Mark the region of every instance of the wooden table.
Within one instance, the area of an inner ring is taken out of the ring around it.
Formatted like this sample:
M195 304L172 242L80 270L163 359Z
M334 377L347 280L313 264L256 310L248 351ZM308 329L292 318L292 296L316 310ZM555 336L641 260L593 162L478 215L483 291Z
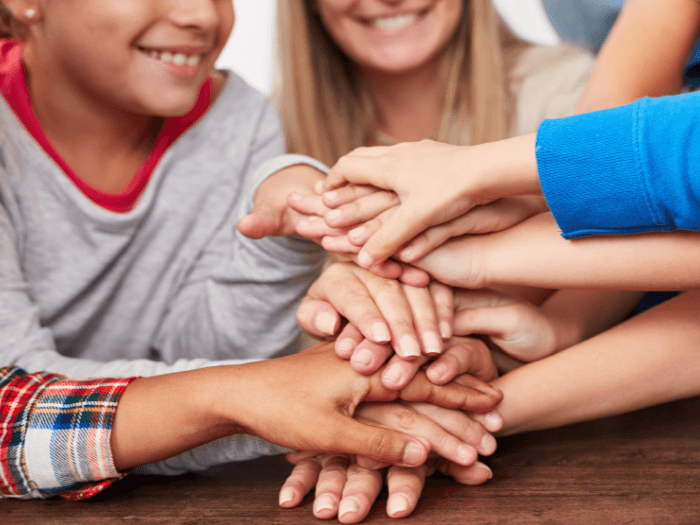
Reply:
M627 525L656 524L700 525L700 397L608 419L501 439L498 452L488 461L494 470L494 479L481 487L462 487L439 475L429 479L423 498L414 514L401 522L408 524L559 524ZM42 501L0 501L0 525L39 524L101 525L122 523L175 524L223 523L232 524L289 524L322 522L312 517L310 497L298 509L284 510L277 506L278 490L290 469L280 457L229 465L202 473L173 478L131 476L116 484L96 499L86 502L69 502L57 499ZM386 494L382 494L365 523L401 523L385 515Z

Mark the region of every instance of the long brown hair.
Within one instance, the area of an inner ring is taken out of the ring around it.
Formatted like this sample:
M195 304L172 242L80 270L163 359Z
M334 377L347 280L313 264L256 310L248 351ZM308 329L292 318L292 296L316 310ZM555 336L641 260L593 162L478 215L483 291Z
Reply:
M331 165L341 156L355 148L367 144L375 134L376 113L368 91L352 61L343 53L324 28L315 6L317 0L278 0L277 13L276 72L272 96L278 107L287 136L289 151L306 154ZM472 144L504 139L508 134L510 101L506 87L502 49L504 42L513 43L513 39L500 24L491 0L464 0L462 21L443 53L441 66L445 88L442 117L437 139L458 144L467 130Z

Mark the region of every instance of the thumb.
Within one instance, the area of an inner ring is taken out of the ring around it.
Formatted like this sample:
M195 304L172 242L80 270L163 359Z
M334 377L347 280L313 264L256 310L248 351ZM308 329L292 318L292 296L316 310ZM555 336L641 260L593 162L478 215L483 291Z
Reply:
M266 202L255 203L252 212L241 219L238 224L238 228L241 233L247 237L254 239L260 239L272 235L281 235L282 216L287 206L279 210L279 207L273 206Z
M377 427L362 423L344 416L339 416L344 418L342 429L336 441L338 451L365 456L379 463L409 467L418 466L426 462L431 446L427 440L393 430Z

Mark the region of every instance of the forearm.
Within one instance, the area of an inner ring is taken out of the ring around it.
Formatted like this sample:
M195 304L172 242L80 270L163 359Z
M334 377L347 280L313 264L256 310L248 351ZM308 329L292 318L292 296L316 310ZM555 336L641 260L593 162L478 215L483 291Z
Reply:
M700 4L695 0L673 0L662 2L655 0L634 0L628 2L616 22L597 57L596 64L577 107L577 113L583 113L626 104L644 96L662 96L678 93L683 84L683 67L700 30Z
M602 290L575 290L565 289L555 291L541 306L543 312L555 321L557 328L556 351L562 350L596 335L624 320L631 312L636 304L645 293L637 292Z
M240 429L233 423L227 423L212 416L213 391L219 383L212 380L220 374L212 373L215 369L206 369L135 380L125 391L117 409L112 432L112 452L117 470L126 470L170 457L223 436L239 433Z
M456 241L456 245L463 241L465 250L461 250L461 259L468 261L470 256L464 251L472 252L478 261L472 278L483 280L469 285L487 286L497 283L554 288L638 290L685 290L700 287L700 275L697 271L697 262L700 258L700 234L691 232L655 233L614 237L596 237L569 241L562 238L551 215L542 214L503 232L478 238ZM432 261L430 272L435 268L436 261ZM448 259L458 259L453 252Z
M493 384L504 390L504 399L498 409L505 419L504 435L526 431L553 427L625 412L673 400L700 394L700 351L700 326L697 321L700 304L700 292L689 292L631 319L606 332L546 359L526 365L496 380Z

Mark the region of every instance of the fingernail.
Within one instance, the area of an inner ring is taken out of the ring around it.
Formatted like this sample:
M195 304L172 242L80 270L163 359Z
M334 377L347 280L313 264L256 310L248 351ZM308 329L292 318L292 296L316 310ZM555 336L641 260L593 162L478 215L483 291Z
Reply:
M388 366L385 370L382 375L382 382L387 388L398 387L401 377L400 371L396 370L396 367Z
M339 517L343 517L347 514L356 514L359 510L359 505L357 501L353 498L348 497L343 499L340 503L339 507L339 511L338 513Z
M333 201L337 199L338 195L337 191L330 191L323 194L324 198L330 201Z
M315 183L314 188L315 193L320 195L321 194L324 192L324 181L319 181Z
M365 251L361 251L358 256L357 260L359 265L364 268L368 268L372 266L373 261L372 257L366 252Z
M461 444L457 449L457 454L460 459L467 464L471 464L476 458L477 454L476 450L472 447L465 444Z
M439 323L439 327L441 336L443 339L449 339L451 336L452 329L449 323L445 321L443 321Z
M438 337L437 333L431 332L427 332L423 337L423 342L425 353L429 355L437 355L442 353L442 341L440 337Z
M419 357L421 354L421 350L418 341L414 336L410 335L406 335L401 338L398 345L401 350L402 357L404 358Z
M293 192L289 194L288 198L293 201L298 201L301 199L301 195L300 194L296 192Z
M491 455L495 451L497 447L497 443L494 437L490 434L485 434L481 441L480 448L480 452L484 455Z
M406 447L403 458L404 464L414 466L420 464L424 457L424 451L423 446L419 444L414 442L410 442Z
M331 510L332 512L335 508L335 499L328 494L324 494L317 498L314 502L314 512L318 512L326 510Z
M409 259L411 256L415 251L414 247L412 246L408 246L399 252L399 258L402 259Z
M327 312L323 312L316 316L316 328L321 332L328 335L335 335L336 323L337 320L335 316Z
M373 355L371 351L367 349L362 349L353 355L352 360L354 363L362 365L366 367L369 366L373 358Z
M337 352L344 354L348 354L352 352L355 347L355 344L352 339L346 338L336 340L336 348Z
M429 367L428 372L429 376L433 376L433 379L439 380L443 379L443 378L447 371L447 366L441 363L439 363Z
M388 327L385 323L381 322L377 322L372 325L371 331L374 339L374 342L379 343L388 343L391 339L391 335Z
M395 494L389 497L387 504L387 511L388 515L393 517L397 514L405 512L409 508L409 504L407 498L400 494Z
M348 236L352 238L360 237L364 234L366 230L366 226L361 226L352 230L348 233Z
M493 473L491 469L486 465L480 462L476 462L475 465L487 471L489 475L489 480L493 478Z
M334 221L341 218L342 216L342 211L337 209L331 211L327 213L325 217L327 221Z
M279 505L283 505L292 501L295 497L295 493L293 489L288 487L286 487L281 490L279 497Z
M496 431L501 429L503 424L503 419L501 415L496 412L490 412L485 415L484 419L486 428L486 429L492 431Z

